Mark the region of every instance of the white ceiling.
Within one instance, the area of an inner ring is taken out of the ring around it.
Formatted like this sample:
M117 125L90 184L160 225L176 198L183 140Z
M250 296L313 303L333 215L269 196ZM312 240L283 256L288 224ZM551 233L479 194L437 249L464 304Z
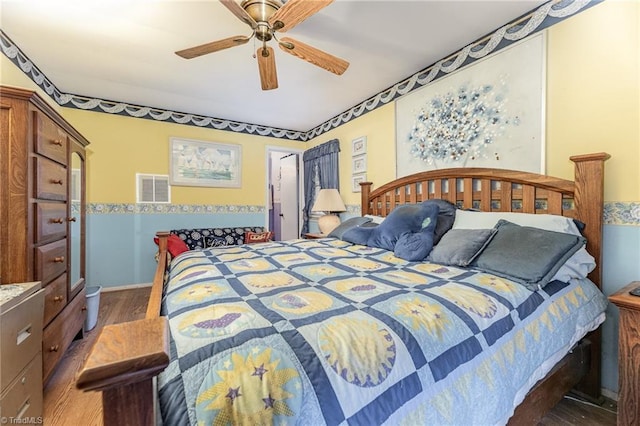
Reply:
M432 64L544 3L540 0L390 1L338 0L289 31L286 35L349 61L351 65L342 76L337 76L275 48L279 88L271 91L261 91L254 42L189 60L178 57L175 51L235 35L250 35L250 29L217 1L92 0L1 0L0 21L2 30L61 92L72 94L291 130L307 131Z

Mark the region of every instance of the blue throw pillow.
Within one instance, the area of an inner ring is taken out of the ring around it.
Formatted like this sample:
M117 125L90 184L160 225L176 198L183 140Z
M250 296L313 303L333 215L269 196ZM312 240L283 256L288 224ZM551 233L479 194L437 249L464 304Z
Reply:
M422 202L424 204L434 204L438 206L439 210L437 218L437 223L434 232L434 245L438 243L444 234L451 229L455 220L455 216L457 208L455 205L448 201L440 199L433 199Z
M406 233L401 236L396 243L394 251L394 255L399 258L410 261L420 261L425 259L433 248L434 236L433 232L417 232L415 233Z
M413 205L403 205L394 209L380 225L372 229L371 234L366 244L371 247L376 247L394 251L396 243L403 234L408 233L423 232L433 234L437 222L437 218L439 210L438 205L422 203Z
M364 226L354 227L346 231L342 235L342 240L348 242L355 244L363 245L367 245L369 238L376 227L368 227Z
M339 238L337 239L342 239L344 233L353 228L361 226L367 223L371 222L371 218L363 217L352 217L343 222L328 234L328 237Z

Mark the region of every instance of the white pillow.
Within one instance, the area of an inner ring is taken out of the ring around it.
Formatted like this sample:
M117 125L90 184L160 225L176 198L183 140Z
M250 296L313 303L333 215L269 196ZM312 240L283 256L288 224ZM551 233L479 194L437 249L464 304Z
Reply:
M499 220L503 219L521 226L526 226L533 227L550 231L561 232L579 236L581 234L573 219L557 215L543 214L536 214L505 212L485 212L462 210L457 210L454 223L452 229L491 229L497 224Z
M566 233L574 235L582 235L573 219L557 215L504 212L485 212L462 210L456 210L456 216L452 229L492 229L501 218L519 225L533 227L546 230ZM596 267L595 259L587 251L583 246L567 260L557 272L552 279L567 282L573 278L583 279Z

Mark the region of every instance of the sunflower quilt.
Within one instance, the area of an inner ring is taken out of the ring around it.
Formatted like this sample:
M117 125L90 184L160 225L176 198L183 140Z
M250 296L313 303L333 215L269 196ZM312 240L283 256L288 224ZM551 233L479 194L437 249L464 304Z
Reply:
M606 299L590 281L555 282L535 292L509 280L473 270L422 262L408 262L395 257L392 252L328 238L246 245L187 252L173 259L163 301L163 314L169 318L171 363L158 379L159 401L164 425L247 425L270 424L286 425L465 424L505 424L529 389L586 333L603 322Z

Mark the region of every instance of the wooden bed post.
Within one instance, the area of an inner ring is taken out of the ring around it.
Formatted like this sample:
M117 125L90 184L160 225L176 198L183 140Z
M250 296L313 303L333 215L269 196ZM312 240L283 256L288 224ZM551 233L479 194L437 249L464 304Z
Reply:
M361 190L361 216L372 213L370 211L370 206L368 201L371 190L372 182L360 182Z
M589 274L589 278L602 290L602 274L601 270L602 254L602 234L604 206L604 162L611 156L605 152L569 157L575 164L575 196L574 200L579 206L590 205L588 209L580 208L577 219L587 224L583 232L587 242L587 250L595 259L597 267ZM576 390L584 395L596 400L600 399L601 382L600 378L601 358L601 327L590 334L592 342L591 349L591 360L592 366L585 378L576 386Z
M167 248L168 232L158 232L159 264L166 266L157 268L145 318L141 320L104 326L90 351L84 366L77 378L76 387L86 391L102 391L103 425L146 426L156 426L155 407L156 394L153 379L169 365L169 328L167 318L159 316L164 280L164 273L168 261Z

